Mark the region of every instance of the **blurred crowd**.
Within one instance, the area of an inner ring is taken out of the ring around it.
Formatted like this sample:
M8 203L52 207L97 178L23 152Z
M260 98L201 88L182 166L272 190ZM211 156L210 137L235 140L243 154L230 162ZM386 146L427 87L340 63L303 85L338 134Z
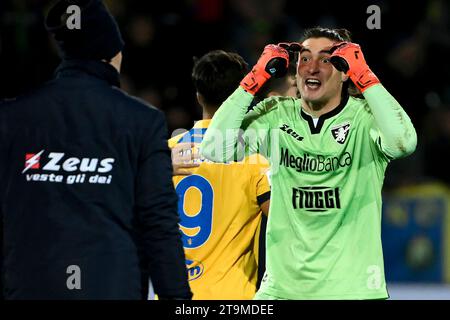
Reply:
M201 118L201 111L196 102L191 77L193 58L216 48L238 52L251 65L256 62L265 44L299 40L304 29L315 26L347 28L353 33L353 41L361 45L369 65L385 86L398 100L410 116L419 134L419 144L415 154L406 159L393 162L386 175L386 188L426 181L438 181L450 186L449 154L450 146L450 19L450 3L445 0L433 0L412 2L364 0L353 3L339 1L315 3L291 0L176 0L159 2L131 0L104 0L119 23L126 43L121 84L126 91L147 101L166 113L170 132L178 128L191 128L194 121ZM30 90L49 80L60 61L56 49L43 25L44 16L53 0L0 0L0 97L13 97ZM381 10L381 29L369 30L366 24L369 15L366 11L369 5L378 5Z

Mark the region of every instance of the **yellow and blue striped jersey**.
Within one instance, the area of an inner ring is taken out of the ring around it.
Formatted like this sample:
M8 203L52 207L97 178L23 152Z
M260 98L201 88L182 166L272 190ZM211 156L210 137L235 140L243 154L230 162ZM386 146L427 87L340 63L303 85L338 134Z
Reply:
M193 174L189 176L175 176L173 180L179 199L178 207L180 218L180 223L191 289L194 295L192 299L251 299L255 295L258 266L258 240L262 213L259 206L270 198L270 188L267 176L268 161L260 155L253 155L239 162L224 163L212 163L205 159L199 159L201 166L190 169ZM171 149L179 143L191 142L200 144L211 120L201 120L188 132L177 136L169 140Z

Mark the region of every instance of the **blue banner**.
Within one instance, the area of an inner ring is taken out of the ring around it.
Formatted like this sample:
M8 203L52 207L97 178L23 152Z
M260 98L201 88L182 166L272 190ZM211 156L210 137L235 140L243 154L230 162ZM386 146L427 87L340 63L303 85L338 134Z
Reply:
M414 282L439 283L450 282L450 193L447 187L437 184L403 188L383 196L383 207L382 236L385 264L386 278L388 282Z

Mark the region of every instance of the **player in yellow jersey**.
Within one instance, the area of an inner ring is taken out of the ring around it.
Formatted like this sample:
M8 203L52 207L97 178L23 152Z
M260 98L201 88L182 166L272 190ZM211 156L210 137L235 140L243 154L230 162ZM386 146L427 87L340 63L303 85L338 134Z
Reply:
M194 294L193 299L252 299L255 293L258 272L258 242L262 213L267 214L269 206L270 188L267 175L268 163L262 156L256 155L238 162L233 162L225 164L213 163L198 159L199 167L184 169L192 173L181 176L174 176L174 182L179 198L180 227L184 245L191 289ZM247 72L248 65L238 54L217 50L208 53L195 62L192 75L199 103L203 110L203 120L198 121L190 131L172 138L168 141L171 148L188 143L199 145L213 115L222 102L231 94Z

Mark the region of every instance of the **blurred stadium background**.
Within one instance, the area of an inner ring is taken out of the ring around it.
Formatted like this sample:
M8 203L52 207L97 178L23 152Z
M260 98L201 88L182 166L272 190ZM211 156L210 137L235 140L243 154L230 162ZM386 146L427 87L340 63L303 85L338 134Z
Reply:
M123 89L146 100L166 113L170 132L178 128L190 128L194 121L202 117L196 102L190 76L194 56L199 56L213 49L222 49L238 52L251 64L255 63L265 44L298 40L304 29L318 25L329 27L344 27L352 32L354 42L361 44L368 63L391 93L398 99L411 117L419 135L418 149L413 156L392 163L387 171L384 189L383 228L386 273L391 299L450 299L450 60L450 2L446 0L431 0L408 3L397 1L332 1L270 0L177 0L168 1L104 0L117 19L126 42L121 81ZM50 78L59 61L56 50L43 26L43 18L53 0L0 0L0 97L13 97L36 87ZM369 30L366 25L369 15L366 11L369 5L378 5L381 10L381 30Z

